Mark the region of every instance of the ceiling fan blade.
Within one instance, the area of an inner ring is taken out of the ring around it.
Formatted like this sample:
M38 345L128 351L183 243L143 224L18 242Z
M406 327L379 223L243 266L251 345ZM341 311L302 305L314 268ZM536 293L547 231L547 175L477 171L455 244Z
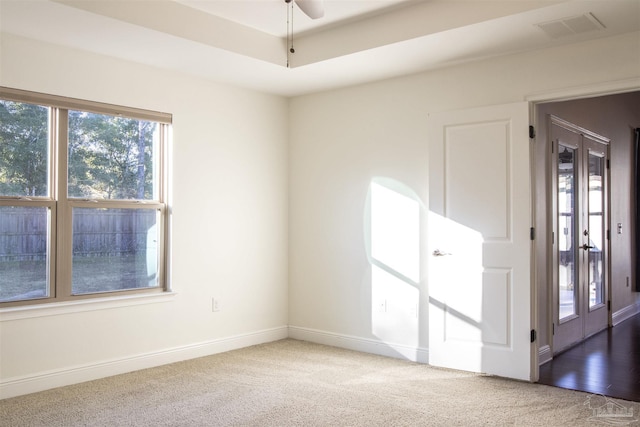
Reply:
M300 9L308 16L312 19L316 19L324 17L324 5L323 0L294 0Z

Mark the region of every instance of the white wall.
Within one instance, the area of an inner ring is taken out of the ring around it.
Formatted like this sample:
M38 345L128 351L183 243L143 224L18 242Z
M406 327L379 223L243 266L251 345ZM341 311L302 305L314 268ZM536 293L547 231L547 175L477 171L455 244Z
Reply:
M40 92L173 113L172 263L172 286L177 295L157 303L120 307L107 306L99 310L74 307L71 313L37 310L23 319L14 313L0 313L0 384L2 397L180 359L286 337L288 317L287 166L287 135L288 101L283 98L217 84L175 73L3 34L1 41L0 85ZM220 312L212 313L211 297L220 299Z
M291 101L290 196L290 332L292 336L359 349L423 360L428 352L427 294L426 271L422 271L416 288L420 294L418 319L411 315L411 308L402 297L387 293L387 311L381 315L380 300L372 279L366 244L368 225L366 211L368 190L373 179L383 177L392 180L407 193L413 192L424 203L428 203L426 119L431 112L554 97L558 94L594 92L610 85L636 85L640 76L640 36L635 34L497 58L382 82L296 98Z

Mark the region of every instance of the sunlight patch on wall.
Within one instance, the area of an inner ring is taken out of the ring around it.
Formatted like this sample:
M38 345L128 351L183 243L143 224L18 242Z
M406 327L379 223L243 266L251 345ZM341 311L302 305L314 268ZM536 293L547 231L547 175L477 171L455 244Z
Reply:
M370 184L368 205L369 229L365 231L368 236L368 255L371 266L371 303L372 333L385 342L415 347L419 346L420 288L420 228L422 206L416 194L405 185L393 180L382 178L374 178Z
M420 233L420 205L418 201L373 181L371 185L371 257L399 274L416 283L419 281Z

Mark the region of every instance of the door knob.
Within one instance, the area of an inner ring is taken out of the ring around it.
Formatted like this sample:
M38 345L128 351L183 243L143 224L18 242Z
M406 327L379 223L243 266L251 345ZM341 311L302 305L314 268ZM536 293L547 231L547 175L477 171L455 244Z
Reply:
M594 246L591 246L585 243L582 247L583 250L588 250L592 248L594 248Z
M443 252L438 249L436 249L435 251L434 249L433 256L439 257L441 256L452 255L449 253Z

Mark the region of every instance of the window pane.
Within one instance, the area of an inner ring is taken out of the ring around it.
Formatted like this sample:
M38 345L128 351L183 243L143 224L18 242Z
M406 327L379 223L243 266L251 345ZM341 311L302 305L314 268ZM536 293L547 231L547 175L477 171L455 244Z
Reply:
M24 207L0 206L0 298L1 302L44 298L49 296L47 254L48 240L49 210L45 207Z
M589 241L588 245L592 247L588 249L589 270L588 274L589 282L589 308L599 305L604 303L605 280L604 273L605 266L604 259L605 225L603 208L605 204L603 188L605 169L604 158L593 154L589 152L589 190L588 197L589 219L588 225L589 233Z
M575 164L576 154L575 149L560 145L558 159L558 187L557 191L558 209L558 235L559 265L558 276L559 314L559 320L577 314L577 298L578 292L577 281L578 277L577 272L575 237L575 228L576 220L575 216L576 208L575 180L576 176Z
M73 208L73 232L72 291L74 295L90 293L142 288L157 287L159 282L158 271L159 214L156 210Z
M68 196L74 198L127 199L149 200L158 198L158 189L154 181L154 169L156 162L159 125L155 122L77 111L69 111L68 174Z
M9 196L48 196L48 149L49 145L48 116L49 108L31 104L10 101L0 100L0 195Z

